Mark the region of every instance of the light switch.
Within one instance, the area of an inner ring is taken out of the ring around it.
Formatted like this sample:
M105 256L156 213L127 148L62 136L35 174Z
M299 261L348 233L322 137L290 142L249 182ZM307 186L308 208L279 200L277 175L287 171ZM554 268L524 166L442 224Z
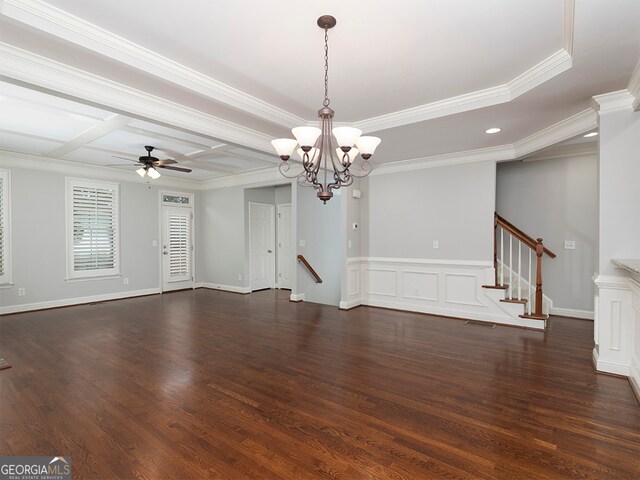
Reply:
M348 240L348 248L352 248L352 240Z
M158 242L157 240L153 240L152 243L152 247L156 247L158 246Z
M575 241L569 240L565 240L564 243L564 248L567 249L575 249L576 247Z
M438 249L439 247L439 241L437 240L433 240L433 247L434 249Z
M300 239L299 242L299 246L302 247L306 246L306 241L304 239Z

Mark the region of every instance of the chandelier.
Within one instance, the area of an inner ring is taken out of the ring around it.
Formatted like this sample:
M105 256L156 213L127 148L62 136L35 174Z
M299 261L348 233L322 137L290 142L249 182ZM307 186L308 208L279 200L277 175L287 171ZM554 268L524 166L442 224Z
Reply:
M372 167L369 160L382 139L376 137L362 136L362 131L356 128L344 126L333 128L334 111L329 107L330 101L328 95L328 30L336 26L336 19L328 14L319 18L316 24L325 31L324 62L324 96L323 107L318 111L319 127L303 126L291 129L296 140L286 138L276 139L271 142L282 161L279 167L281 174L287 178L296 179L299 185L313 187L318 190L317 197L325 203L333 196L333 190L350 186L356 178L366 177L370 172ZM291 167L289 160L297 144L301 147L296 151L301 158L303 170L298 174L289 174ZM360 171L357 175L350 170L359 154L361 158Z

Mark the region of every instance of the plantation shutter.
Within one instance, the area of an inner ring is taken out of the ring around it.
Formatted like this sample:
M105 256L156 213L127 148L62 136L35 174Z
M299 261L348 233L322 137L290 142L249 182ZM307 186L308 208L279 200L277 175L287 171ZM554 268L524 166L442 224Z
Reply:
M72 277L80 277L113 275L119 273L118 214L118 185L109 183L73 181L71 185L71 203L72 217L71 228L72 246L71 253L72 267L70 272Z
M169 214L169 271L170 281L190 280L190 255L191 251L190 230L190 213L186 212L183 214Z

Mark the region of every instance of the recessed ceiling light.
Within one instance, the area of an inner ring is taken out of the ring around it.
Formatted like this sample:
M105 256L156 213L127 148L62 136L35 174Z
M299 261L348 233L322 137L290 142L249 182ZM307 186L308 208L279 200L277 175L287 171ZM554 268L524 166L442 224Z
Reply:
M598 134L598 132L592 132L585 134L583 137L587 138L597 136Z
M492 134L497 133L501 131L501 128L495 127L493 127L486 130L485 133L490 134Z

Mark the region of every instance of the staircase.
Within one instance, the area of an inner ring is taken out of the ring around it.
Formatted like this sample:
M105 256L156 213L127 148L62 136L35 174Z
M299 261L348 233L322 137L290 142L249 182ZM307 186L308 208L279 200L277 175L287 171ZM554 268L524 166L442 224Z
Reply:
M503 310L514 318L519 317L522 321L522 326L539 329L544 329L552 303L551 299L544 295L542 289L542 261L544 254L554 259L556 255L544 246L542 237L535 239L496 213L494 217L494 281L492 285L483 285L489 297L498 302Z

